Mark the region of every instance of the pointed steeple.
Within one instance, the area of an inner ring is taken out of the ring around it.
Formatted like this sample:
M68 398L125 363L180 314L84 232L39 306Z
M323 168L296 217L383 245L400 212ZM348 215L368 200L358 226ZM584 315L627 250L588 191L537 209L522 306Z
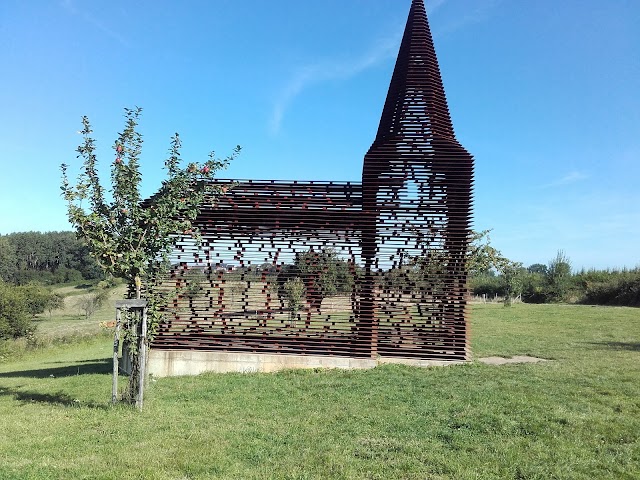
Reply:
M424 137L441 137L453 139L454 133L430 30L423 0L413 0L381 119L376 139L376 143L390 136L415 134Z
M362 183L363 191L361 253L364 262L365 282L360 295L360 332L372 332L364 339L371 342L373 353L385 354L394 348L387 339L376 337L378 325L389 318L396 322L388 304L370 286L388 271L396 269L400 272L407 263L419 268L422 276L418 284L412 283L419 293L411 293L420 312L425 306L433 320L452 334L444 343L464 359L467 350L466 289L466 256L470 227L473 174L473 157L456 141L423 0L413 0L376 137L364 159Z

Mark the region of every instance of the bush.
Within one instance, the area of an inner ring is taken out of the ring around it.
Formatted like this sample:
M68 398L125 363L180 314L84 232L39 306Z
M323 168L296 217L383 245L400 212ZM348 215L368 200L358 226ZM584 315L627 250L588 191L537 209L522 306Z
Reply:
M53 277L52 279L55 284L73 283L77 283L84 280L83 276L81 272L77 270L72 268L68 268L63 266L64 267L60 267L53 272Z
M506 295L506 285L501 277L493 275L481 275L470 278L470 287L474 295L479 296L485 295L492 298L496 296L503 297Z
M104 303L108 298L109 294L108 290L101 288L97 288L95 291L87 295L84 295L77 299L76 303L76 307L78 307L88 320Z
M571 264L569 259L562 250L559 250L555 258L549 262L548 270L546 274L549 300L554 301L566 301L571 287L571 281L572 277L571 272Z
M17 285L26 285L31 284L50 285L54 284L54 276L50 271L28 270L18 270L14 275L14 283Z
M284 290L286 293L287 304L290 311L290 318L294 323L295 327L295 320L297 313L302 307L305 289L304 282L299 278L298 277L288 280L284 285Z
M52 315L52 311L56 309L59 309L64 308L64 303L65 305L64 298L66 298L62 295L54 292L50 300L47 305L46 309L48 312L50 317Z
M629 272L617 272L610 274L608 279L602 279L603 274L600 281L590 282L586 281L586 291L580 303L603 305L630 306L640 306L640 271L636 270Z
M7 339L12 339L26 336L34 330L28 306L24 296L17 287L0 282L0 340Z
M547 284L546 273L540 273L536 272L534 273L529 273L524 276L522 300L527 303L547 303L552 299Z
M17 292L23 297L28 313L34 316L56 307L60 302L58 296L48 289L40 285L33 283L16 287L15 286Z

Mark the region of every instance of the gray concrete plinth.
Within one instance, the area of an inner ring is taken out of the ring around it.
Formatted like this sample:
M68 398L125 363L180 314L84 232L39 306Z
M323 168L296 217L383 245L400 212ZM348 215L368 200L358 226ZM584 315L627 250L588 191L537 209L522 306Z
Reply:
M148 372L156 377L191 375L196 375L207 372L225 373L232 372L248 373L253 372L272 372L288 369L318 368L361 369L370 369L382 364L393 363L422 367L443 366L465 363L458 361L443 361L396 358L381 358L374 359L325 356L270 354L243 353L204 351L166 350L150 349L148 360Z

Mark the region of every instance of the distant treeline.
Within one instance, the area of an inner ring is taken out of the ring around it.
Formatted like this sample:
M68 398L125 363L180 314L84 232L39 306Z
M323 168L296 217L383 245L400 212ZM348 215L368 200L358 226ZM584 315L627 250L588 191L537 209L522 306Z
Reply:
M640 307L640 268L616 270L612 269L600 270L590 269L572 273L568 263L558 263L552 261L549 265L535 264L521 269L516 278L509 280L518 284L518 290L522 301L530 303L542 303L563 302L596 305L627 306ZM471 289L474 295L481 296L485 295L490 298L497 296L504 297L507 289L507 282L505 278L492 272L486 272L472 277L470 284Z
M508 292L519 296L523 301L533 303L564 302L606 305L640 306L640 268L619 270L584 270L573 273L569 259L561 252L547 264L535 264L511 273L507 276L501 275L491 269L472 273L469 287L474 295L492 297L506 297ZM0 280L15 285L26 285L33 282L48 285L98 279L103 279L102 269L89 254L88 248L71 231L63 232L21 232L0 236ZM335 275L338 282L343 276L340 268ZM394 272L388 272L383 280L388 282L389 275Z
M97 263L89 254L87 247L77 238L73 232L21 232L0 236L0 280L18 285L25 285L31 282L35 282L47 285L103 278L102 271Z

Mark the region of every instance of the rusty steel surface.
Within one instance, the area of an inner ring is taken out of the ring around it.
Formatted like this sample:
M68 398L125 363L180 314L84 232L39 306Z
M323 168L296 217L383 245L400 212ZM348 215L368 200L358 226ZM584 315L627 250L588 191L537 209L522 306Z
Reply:
M423 1L413 1L376 138L364 159L362 182L315 182L262 180L216 181L230 187L228 193L205 206L195 223L202 233L201 245L186 237L177 242L171 274L165 283L167 289L177 288L178 293L166 307L165 318L153 342L152 348L191 349L368 357L382 356L442 360L463 360L469 356L466 304L466 253L470 231L473 173L473 158L455 139Z

